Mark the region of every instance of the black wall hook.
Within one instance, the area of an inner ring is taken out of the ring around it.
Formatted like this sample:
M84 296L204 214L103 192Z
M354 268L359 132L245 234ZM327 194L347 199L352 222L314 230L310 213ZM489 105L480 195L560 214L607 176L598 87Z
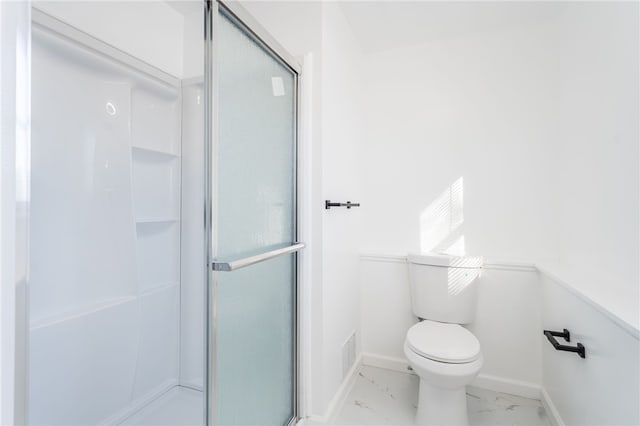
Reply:
M570 331L564 328L562 332L548 330L544 330L543 333L556 350L563 351L573 352L577 353L580 357L584 359L586 357L585 348L581 343L577 343L575 347L573 346L563 345L558 342L555 337L562 337L566 342L570 342Z
M348 201L345 203L338 203L334 202L333 204L330 200L325 200L325 209L329 209L332 207L347 207L345 208L349 209L352 207L359 207L361 203L350 203L352 202Z

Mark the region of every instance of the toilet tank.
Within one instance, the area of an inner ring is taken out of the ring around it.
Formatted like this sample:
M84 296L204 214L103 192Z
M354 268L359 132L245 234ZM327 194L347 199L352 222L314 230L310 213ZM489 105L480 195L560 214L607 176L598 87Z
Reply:
M477 301L477 279L482 268L483 261L482 257L460 257L437 254L409 254L408 258L412 308L415 315L419 318L448 323L467 324L474 321Z

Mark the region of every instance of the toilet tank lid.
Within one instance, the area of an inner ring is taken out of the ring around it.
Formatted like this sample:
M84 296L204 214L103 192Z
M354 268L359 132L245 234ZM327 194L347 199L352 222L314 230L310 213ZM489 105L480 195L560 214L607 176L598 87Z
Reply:
M410 253L407 258L410 263L434 266L465 268L478 268L483 266L483 258L480 256L469 257L465 256L455 256L437 253L422 253L420 254Z

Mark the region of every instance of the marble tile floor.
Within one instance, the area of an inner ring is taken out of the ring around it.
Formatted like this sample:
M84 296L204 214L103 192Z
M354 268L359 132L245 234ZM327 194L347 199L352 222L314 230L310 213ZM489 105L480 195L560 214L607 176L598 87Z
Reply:
M337 415L334 425L344 426L351 425L412 425L417 407L418 388L419 380L415 374L397 372L368 366L361 366L354 385ZM501 426L505 425L526 426L550 426L551 424L540 401L469 386L467 390L467 400L470 425L475 426Z

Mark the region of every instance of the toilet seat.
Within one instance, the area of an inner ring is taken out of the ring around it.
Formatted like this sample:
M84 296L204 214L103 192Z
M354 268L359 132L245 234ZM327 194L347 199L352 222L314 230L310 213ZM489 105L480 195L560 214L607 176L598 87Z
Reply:
M423 357L436 361L444 363L457 364L469 363L478 359L481 354L479 341L473 334L458 324L444 323L428 320L424 320L411 327L407 333L406 342L410 349L417 354Z

